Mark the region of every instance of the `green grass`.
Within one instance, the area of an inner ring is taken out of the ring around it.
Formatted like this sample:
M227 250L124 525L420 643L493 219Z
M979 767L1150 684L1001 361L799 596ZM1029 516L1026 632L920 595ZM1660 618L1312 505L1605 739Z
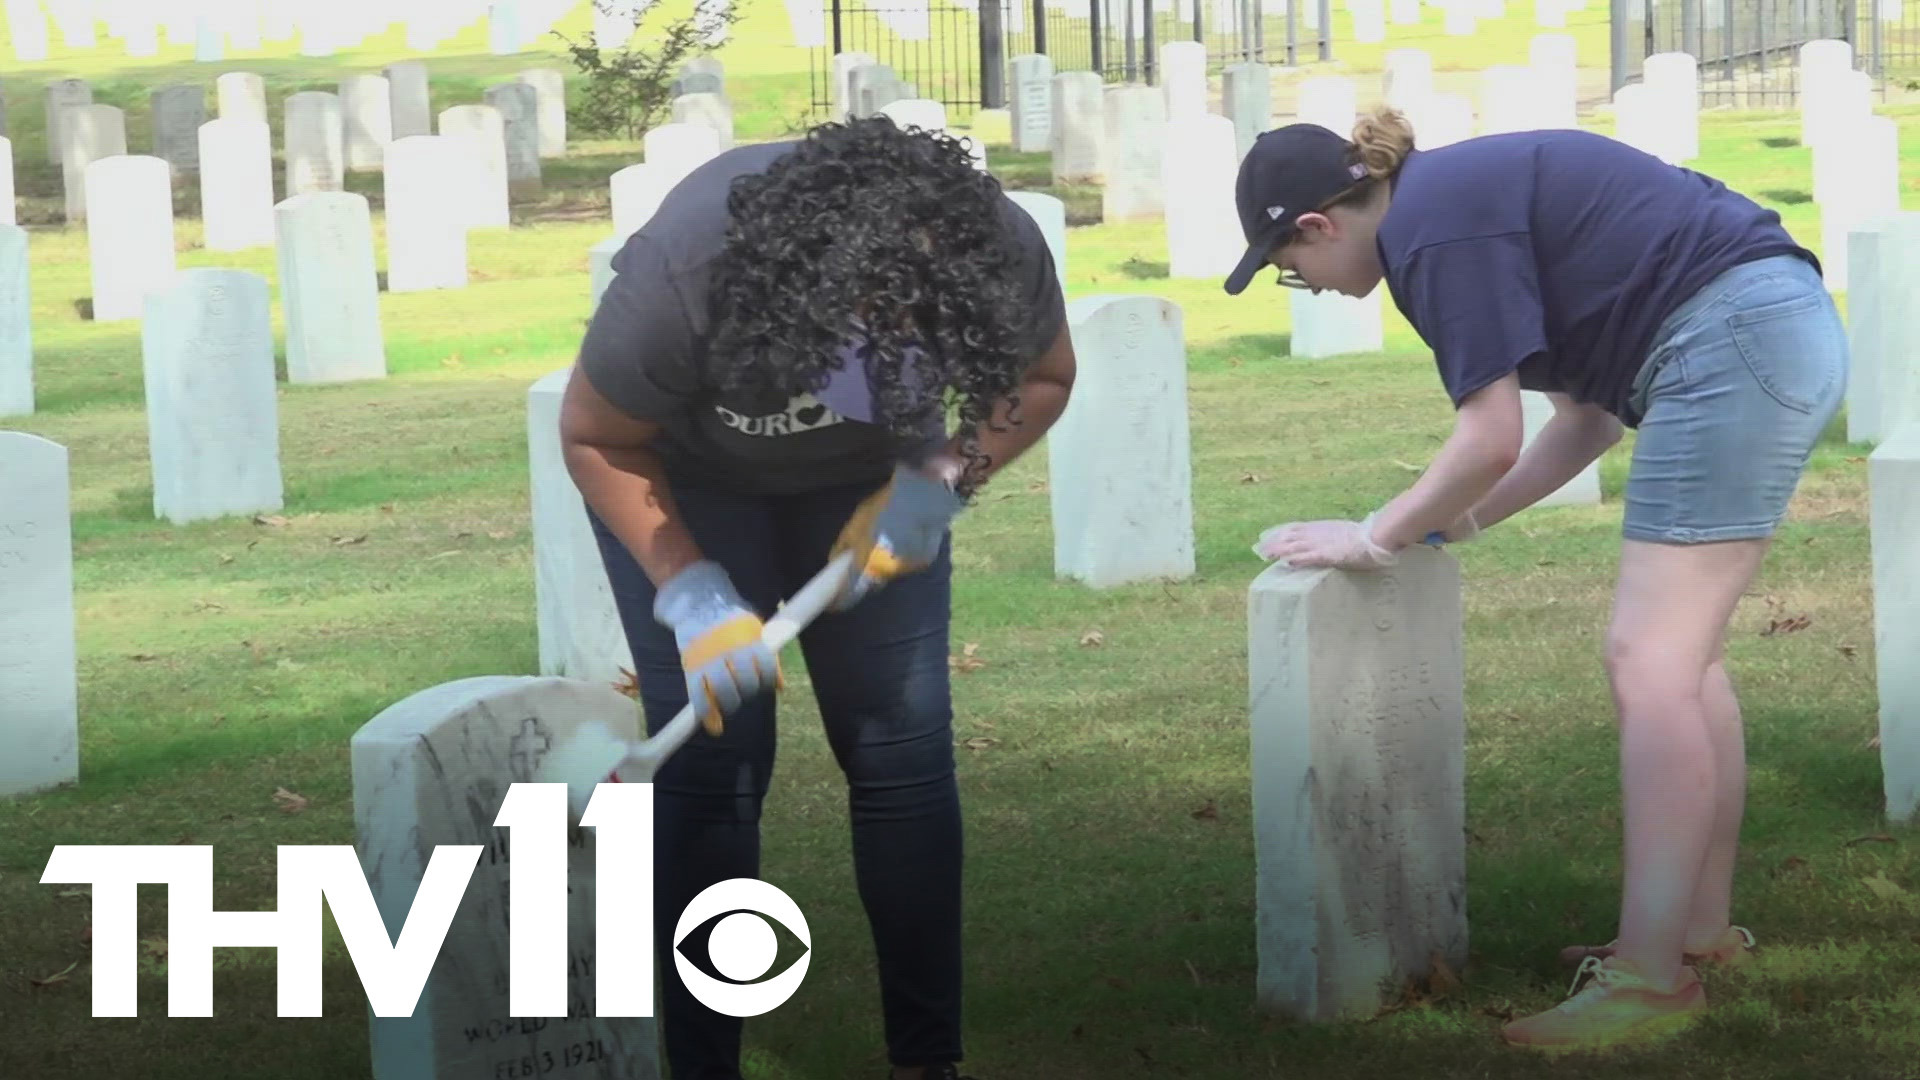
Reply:
M1617 902L1617 747L1600 658L1629 443L1602 461L1604 506L1535 510L1458 552L1465 569L1472 959L1461 988L1364 1023L1306 1027L1255 1013L1244 620L1251 538L1273 522L1367 511L1401 489L1446 433L1450 411L1418 340L1391 312L1386 354L1321 362L1288 358L1286 308L1271 291L1233 301L1207 281L1166 281L1160 228L1099 225L1097 190L1072 189L1071 294L1154 293L1180 304L1189 351L1198 573L1191 581L1094 592L1053 580L1044 446L1016 464L958 525L954 632L986 665L955 678L956 736L999 742L960 753L968 832L969 1069L984 1077L1540 1077L1547 1067L1497 1042L1499 1017L1549 1006L1566 988L1552 958L1562 944L1611 937ZM468 290L381 297L392 377L378 384L283 388L278 403L288 501L284 527L233 520L176 528L152 521L137 328L79 319L88 283L85 237L44 217L59 185L37 147L38 82L71 71L100 80L102 99L137 102L151 85L215 75L172 52L151 66L71 57L3 79L30 218L39 414L5 422L71 448L83 742L79 787L0 805L0 946L0 1077L335 1078L366 1075L365 1003L339 943L329 942L324 1020L275 1019L273 955L254 949L217 954L215 1020L166 1019L161 894L142 890L140 1019L90 1019L86 901L36 883L53 844L213 844L221 909L272 908L275 845L352 842L349 736L389 703L457 677L537 670L523 398L532 379L570 363L587 311L586 249L606 233L604 175L638 155L621 143L582 143L512 230L474 234ZM1913 833L1882 824L1863 453L1834 436L1821 446L1763 576L1736 615L1729 659L1746 704L1752 782L1736 912L1768 949L1757 970L1714 983L1711 1019L1664 1051L1560 1062L1557 1077L1899 1078L1920 1058L1920 865ZM831 1080L880 1074L878 1013L867 930L851 887L843 787L794 658L762 875L794 895L814 929L814 967L796 999L748 1026L756 1076ZM1699 167L1779 209L1797 235L1818 246L1796 118L1746 114L1711 118ZM778 9L767 4L723 54L741 95L761 102L742 136L773 136L797 77ZM472 30L434 61L436 109L461 102L530 59L488 57ZM235 58L267 76L275 98L399 56L397 39L329 60ZM220 257L198 249L197 197L181 188L181 262L275 272L267 252ZM1046 159L991 148L1009 185L1044 187ZM1762 634L1775 611L1811 617L1799 633ZM282 813L272 797L283 786L311 800L303 813ZM1518 7L1503 29L1522 41L1531 15ZM1910 139L1920 112L1900 111Z

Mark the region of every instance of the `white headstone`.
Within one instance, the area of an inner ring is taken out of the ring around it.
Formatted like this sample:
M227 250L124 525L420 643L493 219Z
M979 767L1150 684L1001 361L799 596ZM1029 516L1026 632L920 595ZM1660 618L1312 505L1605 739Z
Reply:
M1679 51L1648 55L1643 64L1643 81L1649 89L1655 103L1651 106L1666 117L1673 141L1671 153L1678 155L1678 163L1693 160L1699 156L1698 120L1700 104L1698 61L1690 54Z
M710 127L698 124L669 123L650 129L643 138L643 161L655 169L655 179L663 196L689 174L719 153L718 136Z
M1168 123L1163 144L1163 180L1165 195L1165 220L1171 278L1226 278L1234 269L1247 247L1234 205L1238 158L1233 122L1222 115L1203 114Z
M1536 27L1558 29L1566 26L1567 7L1563 0L1536 0Z
M1421 0L1391 0L1389 8L1391 22L1395 25L1418 25L1422 20Z
M643 163L626 167L613 173L609 179L611 211L614 223L615 239L622 242L650 221L668 190L659 166Z
M1560 488L1533 504L1539 506L1574 505L1597 505L1602 501L1598 465L1596 460ZM1530 444L1555 413L1555 408L1551 400L1544 393L1528 390L1522 390L1524 442Z
M833 99L833 118L837 120L851 117L856 105L853 93L853 72L863 66L877 63L877 59L872 54L854 51L837 53L832 57Z
M1541 130L1550 126L1547 122L1547 88L1536 69L1517 65L1494 65L1482 71L1480 85L1479 134L1484 135Z
M233 269L199 268L180 271L170 286L149 294L141 332L156 516L176 524L283 508L273 338L267 282L258 275Z
M1540 34L1531 39L1529 46L1529 65L1535 74L1544 97L1539 110L1542 126L1552 128L1578 128L1578 79L1577 60L1578 52L1576 38L1569 34Z
M1056 275L1064 296L1067 286L1066 210L1064 202L1057 197L1038 192L1010 191L1007 196L1025 211L1039 225L1055 267Z
M931 133L945 133L947 122L945 108L941 102L930 99L904 98L889 103L881 108L880 113L893 119L896 125L904 130L917 129Z
M424 61L410 60L389 65L383 72L388 83L391 113L391 134L393 138L433 134L433 120L428 69Z
M1385 55L1385 72L1383 88L1384 102L1390 107L1404 111L1416 108L1434 93L1432 54L1418 48L1401 48L1388 51Z
M1878 442L1906 420L1920 420L1920 327L1914 316L1920 309L1920 212L1908 211L1865 219L1856 225L1847 240L1848 273L1847 308L1850 358L1846 397L1847 437L1850 442Z
M606 685L621 682L621 669L635 669L597 542L591 530L584 501L565 464L560 441L560 405L572 371L571 366L541 378L529 390L527 407L540 665L541 675L558 675Z
M1348 5L1352 20L1353 40L1359 44L1377 45L1385 41L1387 32L1387 19L1386 0L1349 0Z
M1842 292L1848 289L1848 234L1861 223L1900 211L1899 129L1894 118L1868 115L1846 126L1847 138L1828 138L1816 145L1815 154L1829 157L1828 200L1819 205L1822 240L1822 266L1829 291Z
M1168 125L1165 96L1156 88L1141 86L1120 86L1106 92L1104 105L1105 131L1102 198L1102 218L1107 224L1158 219L1164 213L1165 199L1161 175L1161 148Z
M412 136L389 145L384 177L389 293L463 287L468 283L466 227L461 203L446 196L471 179L467 156L457 142L444 136Z
M557 70L549 68L536 68L520 72L517 77L519 81L534 88L536 95L537 122L539 137L539 156L545 158L564 158L567 151L567 115L564 74Z
M1022 153L1046 152L1051 146L1053 110L1052 104L1054 69L1051 58L1041 54L1024 54L1011 59L1011 133L1013 150Z
M734 123L731 105L722 95L715 93L695 93L677 96L672 102L671 115L673 123L706 126L715 131L717 152L732 148L734 144Z
M1846 40L1820 39L1807 42L1800 47L1798 58L1799 99L1802 112L1801 144L1808 146L1816 145L1821 135L1820 122L1827 103L1826 98L1837 79L1854 68L1853 46Z
M29 795L78 780L78 697L68 459L66 447L32 434L0 430L0 597L0 682L0 796Z
M1444 13L1443 30L1449 36L1473 36L1477 30L1478 15L1473 5L1466 0L1441 0Z
M1080 367L1070 404L1047 435L1056 575L1101 588L1148 580L1189 577L1195 571L1185 345L1181 310L1161 297L1101 295L1068 301L1068 323Z
M224 59L224 36L211 18L201 14L195 21L195 61L199 63L218 63Z
M35 409L28 233L13 224L0 224L0 417L31 415Z
M201 172L201 200L207 250L234 251L274 244L273 208L274 204L271 133L266 121L221 118L204 124L199 133Z
M1920 497L1920 420L1910 420L1898 427L1869 457L1870 521L1880 751L1887 817L1897 824L1911 824L1920 814L1920 665L1913 662L1920 653Z
M1176 122L1207 113L1207 46L1199 41L1169 41L1160 47L1160 80L1164 93L1166 117Z
M15 192L12 143L10 139L0 135L0 225L16 225ZM4 103L0 101L0 108L4 108Z
M613 258L625 244L626 235L620 235L605 239L593 245L589 250L590 310L595 309L616 275L612 265Z
M1257 1000L1262 1009L1307 1022L1371 1018L1393 1002L1409 979L1429 975L1436 954L1457 972L1467 961L1464 674L1460 577L1455 557L1444 551L1415 545L1390 569L1375 571L1303 570L1274 564L1253 581L1248 598L1248 654L1256 888Z
M1236 138L1236 162L1245 156L1258 136L1271 128L1273 111L1270 67L1263 63L1245 62L1227 66L1223 71L1222 104L1226 116L1233 122Z
M126 56L134 58L147 58L157 56L160 48L158 26L151 22L138 20L128 27L124 40L124 49Z
M339 99L342 111L346 165L351 170L377 170L382 167L385 149L392 141L392 110L390 86L384 77L376 75L360 75L341 80L339 84Z
M493 105L464 105L443 110L438 119L439 136L454 141L459 154L468 161L464 184L454 200L461 205L461 218L470 228L509 227L511 220L504 118Z
M344 122L340 99L334 93L307 91L289 95L284 104L285 193L290 196L309 192L342 190L345 176Z
M200 126L206 122L206 105L204 88L197 86L172 86L153 91L151 99L153 155L168 161L176 176L194 172L199 168L198 135Z
M285 327L288 383L303 384L382 378L388 373L379 307L375 250L369 205L366 197L350 192L315 192L284 200L274 210Z
M48 165L62 165L61 151L66 114L64 110L70 106L85 106L93 104L91 85L82 79L71 78L51 82L46 85L45 109L48 156Z
M1377 287L1366 296L1357 298L1331 292L1316 295L1307 290L1287 289L1291 322L1290 355L1302 358L1319 358L1381 351L1384 345L1381 288Z
M1052 178L1055 184L1089 182L1102 176L1105 141L1104 84L1100 74L1089 71L1071 71L1056 74L1053 79L1053 105L1050 149Z
M91 272L93 319L98 322L141 318L148 292L167 285L176 267L171 175L168 164L157 157L117 155L92 162L85 170L87 201L92 210L87 219L88 247Z
M246 72L228 72L216 78L217 111L221 119L269 121L264 80L260 74Z
M1475 118L1472 101L1467 95L1451 93L1434 93L1407 116L1415 131L1416 148L1423 150L1433 149L1466 140L1474 136Z
M390 706L355 733L351 742L357 847L375 901L391 932L399 932L437 850L458 844L484 847L415 1011L409 1016L369 1018L373 1080L469 1080L531 1072L545 1080L656 1080L661 1074L653 1020L595 1017L596 830L573 829L567 855L568 1018L512 1018L509 997L508 832L493 826L511 784L535 781L543 757L587 722L599 722L624 739L639 737L638 711L633 702L608 686L556 678L484 676L434 686Z
M1296 114L1299 122L1314 124L1327 128L1343 138L1350 138L1357 121L1357 89L1352 79L1338 76L1317 76L1301 80L1297 89Z
M498 110L502 118L510 199L537 199L542 191L540 114L538 93L531 85L516 82L489 86L484 94L486 103Z
M1857 150L1852 144L1860 123L1874 116L1874 90L1872 78L1865 72L1847 71L1828 77L1817 106L1813 107L1815 136L1812 144L1812 194L1815 202L1823 206L1845 197L1845 174L1856 165Z
M62 169L66 222L74 225L87 219L86 175L92 163L108 157L127 155L127 146L124 115L120 109L104 104L72 107L65 110L62 122Z

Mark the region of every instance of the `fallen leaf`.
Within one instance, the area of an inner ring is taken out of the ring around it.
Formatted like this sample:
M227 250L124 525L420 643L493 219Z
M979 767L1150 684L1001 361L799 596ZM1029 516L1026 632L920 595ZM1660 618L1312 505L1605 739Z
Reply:
M1255 484L1259 483L1261 478L1255 473L1250 472L1243 474L1240 478L1240 483L1245 484Z
M1886 834L1875 834L1853 838L1843 846L1849 847L1864 843L1897 843L1896 837Z
M452 538L458 540L470 539L474 536L473 532L464 530L452 533Z
M1789 857L1781 863L1776 872L1781 874L1794 872L1807 868L1808 862L1804 857L1795 855Z
M1034 480L1028 484L1027 492L1035 494L1048 492L1048 482L1045 480Z
M286 527L289 523L289 519L280 515L256 515L252 520L254 524L270 527Z
M1202 807L1191 812L1190 816L1197 820L1217 820L1219 815L1215 801L1209 797Z
M1870 738L1867 744L1867 748L1871 750L1877 750L1881 749L1881 738L1877 735Z
M624 667L619 668L620 679L611 685L617 692L638 700L640 689L636 673Z
M1768 627L1761 631L1761 636L1771 636L1778 633L1793 633L1807 628L1810 624L1810 617L1805 614L1784 619L1778 618L1770 620Z
M1103 980L1111 987L1118 990L1129 990L1131 986L1130 982L1120 977L1114 976L1103 976Z
M999 740L993 737L977 736L966 739L962 744L965 748L978 751L990 748L999 744Z
M1079 644L1083 647L1098 647L1103 645L1105 640L1102 632L1096 629L1087 632L1080 637Z
M194 600L194 611L224 611L224 606L214 602L203 600Z
M86 898L91 896L91 891L90 887L83 887L63 890L59 891L56 895L61 898Z
M156 961L164 960L168 954L168 943L166 938L160 937L142 939L140 943L143 951Z
M136 662L148 662L157 659L156 654L140 653L136 653L129 656L130 660Z
M505 540L513 534L507 530L500 530L498 531L490 531L486 534L490 539L497 540Z
M1189 971L1195 986L1200 987L1205 985L1198 970L1191 960L1184 960L1185 965Z
M1842 644L1837 646L1837 650L1847 659L1852 660L1856 658L1857 650L1856 646L1849 644Z
M427 561L430 561L450 556L456 556L464 553L457 550L450 550L441 552L431 556L427 557Z
M1070 1033L1070 1038L1074 1040L1079 1040L1084 1038L1084 1024L1076 1024Z
M1462 988L1462 982L1443 956L1437 949L1430 954L1431 969L1428 980L1429 989L1434 998L1442 997L1456 992Z
M969 673L985 666L985 661L980 659L976 655L979 647L977 643L965 643L960 654L949 658L950 669L960 673Z
M1479 1010L1481 1014L1498 1020L1504 1023L1512 1021L1517 1014L1511 1006L1497 1006L1489 1005L1483 1007Z
M395 506L391 503L386 503L379 506L379 510L384 513L391 513L395 512Z
M1906 890L1898 884L1886 878L1883 871L1871 877L1862 879L1863 883L1877 896L1885 901L1906 895Z
M1842 459L1848 463L1863 463L1868 459L1863 456L1850 456Z
M1394 459L1393 464L1406 471L1414 473L1419 473L1424 471L1424 467L1396 459Z
M66 968L43 979L30 979L31 984L35 987L48 987L67 981L69 976L78 966L77 960Z
M333 546L349 546L361 543L368 539L368 534L362 534L355 536L334 536L330 538Z
M220 554L217 559L221 565L232 564L235 560L235 556L228 554Z
M272 797L282 812L291 814L300 812L307 808L309 800L305 797L289 790L284 787L277 787Z

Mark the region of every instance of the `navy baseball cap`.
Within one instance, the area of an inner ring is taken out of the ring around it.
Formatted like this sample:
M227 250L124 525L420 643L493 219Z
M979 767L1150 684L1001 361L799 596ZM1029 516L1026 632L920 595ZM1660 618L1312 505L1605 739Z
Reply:
M1238 295L1264 265L1272 248L1292 233L1298 217L1321 207L1368 176L1366 166L1352 160L1349 141L1326 127L1313 124L1297 123L1260 134L1241 163L1236 182L1236 207L1249 248L1223 286L1228 294Z

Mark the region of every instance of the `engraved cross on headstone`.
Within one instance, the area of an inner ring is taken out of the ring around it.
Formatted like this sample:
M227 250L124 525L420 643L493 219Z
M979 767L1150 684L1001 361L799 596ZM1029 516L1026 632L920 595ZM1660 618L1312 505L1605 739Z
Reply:
M535 771L551 745L551 737L539 729L538 721L530 717L522 721L521 732L512 739L510 745L510 766L517 782L531 782Z

